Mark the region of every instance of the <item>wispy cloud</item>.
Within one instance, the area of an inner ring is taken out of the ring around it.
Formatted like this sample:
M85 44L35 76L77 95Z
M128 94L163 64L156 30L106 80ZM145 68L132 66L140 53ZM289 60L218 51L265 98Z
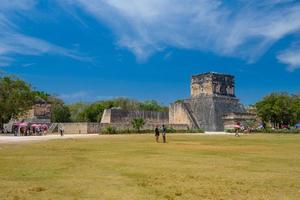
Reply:
M282 52L277 56L278 60L283 63L288 65L288 70L290 71L294 71L296 69L300 68L300 44L292 46L290 49L289 49Z
M63 99L65 102L70 103L78 102L82 101L87 102L93 102L99 100L104 100L116 98L115 96L99 96L96 91L75 91L77 92L67 94L63 94L59 95L59 98Z
M42 39L23 34L18 25L14 21L20 13L29 12L36 8L35 7L37 1L33 0L1 0L0 7L0 66L7 66L11 64L14 60L14 55L30 55L53 54L60 55L72 58L77 60L86 61L91 60L88 58L80 55L76 52L59 46L46 41Z
M85 91L78 91L73 93L67 94L58 95L60 96L58 97L66 101L67 102L73 102L80 101L88 99L87 98L90 94L89 92Z
M64 0L61 4L79 8L98 19L101 23L105 23L112 28L118 39L117 45L127 48L135 54L139 60L144 60L157 51L161 51L167 47L173 47L187 49L193 49L205 51L210 51L220 55L235 56L241 57L250 61L254 61L260 56L275 42L289 34L293 34L300 29L300 6L299 1L287 0L256 0L252 1L238 0L233 3L227 3L230 1L212 0L132 0L128 1L120 0Z

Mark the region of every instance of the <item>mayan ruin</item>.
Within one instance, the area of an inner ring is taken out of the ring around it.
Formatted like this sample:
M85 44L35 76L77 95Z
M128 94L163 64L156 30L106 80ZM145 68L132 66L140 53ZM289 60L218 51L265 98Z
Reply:
M227 115L231 113L238 113L243 116L240 118L243 119L245 115L248 116L244 107L235 96L235 90L234 77L231 75L222 74L214 72L210 72L206 73L192 76L191 83L191 94L190 98L180 101L175 102L170 105L169 116L169 124L188 124L192 128L198 129L202 129L206 131L224 131L224 122L223 118Z
M123 127L130 128L130 123L133 118L143 118L146 123L145 127L152 128L156 126L164 124L175 129L201 129L205 131L224 131L224 123L226 123L226 129L233 129L233 125L237 122L241 122L254 119L255 115L248 113L244 107L235 96L235 88L234 77L230 75L213 72L210 72L192 76L190 87L190 98L183 100L176 101L169 106L169 113L144 111L135 110L127 111L120 108L113 108L105 110L102 117L101 124L110 124L119 127Z

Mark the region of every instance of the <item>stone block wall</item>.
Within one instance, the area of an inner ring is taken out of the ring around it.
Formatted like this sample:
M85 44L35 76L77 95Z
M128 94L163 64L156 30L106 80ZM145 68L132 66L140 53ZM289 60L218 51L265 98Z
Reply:
M102 116L101 123L125 123L123 124L131 123L132 119L137 118L143 118L146 124L156 124L154 123L162 124L166 124L170 121L169 120L168 112L159 112L151 111L131 110L129 111L121 109L117 109L111 108L113 109L106 109L103 114Z
M187 110L185 108L184 109L183 102L174 102L176 103L172 103L169 108L169 124L185 124L189 126L191 126L191 122L188 116Z
M235 128L235 124L236 126L239 122L239 124L244 125L244 123L248 120L253 121L256 127L261 123L259 122L261 121L257 120L257 116L255 114L247 113L229 113L223 117L224 127L225 130L231 130Z
M102 128L101 123L88 123L87 129L87 133L100 133L101 131L101 126Z
M91 123L83 122L81 123L60 123L59 122L58 127L63 127L64 129L64 133L67 134L85 134L100 133L104 130L109 126L116 128L118 130L124 130L128 129L132 130L133 128L131 123ZM167 128L172 128L178 130L186 130L190 128L185 124L165 124ZM161 127L162 127L163 123L148 123L143 126L141 130L154 130L156 126Z
M113 127L117 130L127 130L125 129L133 130L131 123L101 123L101 128L100 132L104 130L108 127ZM188 130L189 128L190 127L186 124L166 124L164 125L168 128L171 128L177 130ZM153 133L157 125L160 129L162 126L162 124L152 123L147 123L149 124L145 124L141 129L142 130L153 130Z
M238 99L232 97L217 95L202 95L197 98L193 98L186 101L191 106L192 113L195 118L197 122L198 127L207 131L224 131L223 116L232 112L244 113L245 111L244 107L240 103Z
M96 133L100 133L101 128L101 124L99 123L94 123L82 122L80 123L59 123L58 126L61 127L61 125L64 129L64 133L67 134L85 134Z
M202 94L213 95L213 94L229 96L235 97L234 86L234 77L230 75L216 73L214 72L208 72L210 73L206 73L192 76L191 85L191 97L193 98L198 96Z

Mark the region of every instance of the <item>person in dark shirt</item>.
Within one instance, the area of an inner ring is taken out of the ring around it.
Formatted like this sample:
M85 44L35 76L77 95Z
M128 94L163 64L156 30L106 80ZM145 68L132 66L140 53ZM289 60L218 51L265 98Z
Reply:
M159 142L159 133L160 135L159 131L158 126L156 126L155 131L156 142Z
M166 134L167 130L165 126L166 125L162 125L162 133L163 139L163 143L166 143Z

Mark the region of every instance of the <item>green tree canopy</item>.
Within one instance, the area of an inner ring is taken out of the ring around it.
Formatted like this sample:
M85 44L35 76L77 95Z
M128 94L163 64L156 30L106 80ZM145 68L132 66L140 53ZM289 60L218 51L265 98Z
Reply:
M257 113L259 117L261 117L262 121L266 123L270 122L272 123L274 127L279 127L282 125L293 125L296 123L300 122L300 98L295 95L290 95L286 93L273 93L265 97L260 101L256 103Z
M70 111L71 117L71 121L74 122L84 122L88 120L86 120L85 111L89 105L86 103L79 102L77 103L76 103L68 105Z
M39 97L46 101L47 102L51 101L51 95L43 91L39 91L35 90L34 92L33 90L33 93L35 97Z
M71 113L71 117L72 121L91 122L99 122L105 109L108 109L114 107L119 107L125 110L137 110L158 111L168 111L168 107L166 107L153 100L150 101L140 102L139 101L125 98L116 98L116 99L97 101L89 104L81 103L77 103L69 105L69 106Z
M151 111L166 112L168 111L168 107L166 107L157 102L158 101L153 100L149 100L147 101L141 102L139 107L140 107L141 110Z
M21 114L22 114L28 110L33 105L34 101L34 93L33 93L30 85L25 82L24 81L12 76L6 76L2 74L2 76L0 73L0 125L2 128L3 124L3 123L7 123L12 117L16 117Z
M54 103L53 105L52 103L52 107L51 122L59 123L62 122L71 122L71 116L70 112L69 107L64 104L58 103Z

